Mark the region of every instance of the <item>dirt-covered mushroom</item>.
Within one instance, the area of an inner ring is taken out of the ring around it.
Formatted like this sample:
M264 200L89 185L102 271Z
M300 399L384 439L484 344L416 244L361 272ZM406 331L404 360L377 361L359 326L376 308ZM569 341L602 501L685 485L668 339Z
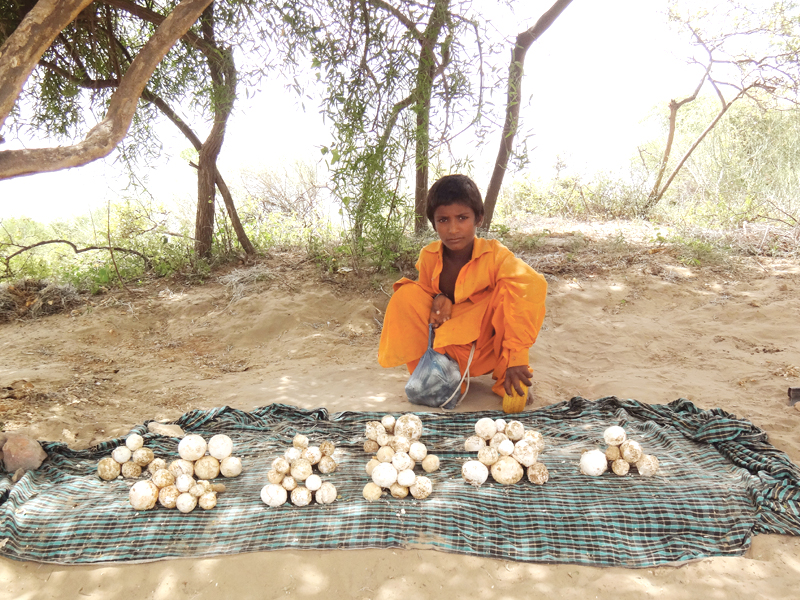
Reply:
M169 486L174 485L175 479L173 475L166 469L159 469L152 475L151 479L157 487L162 488Z
M195 462L194 468L196 477L200 479L215 479L220 473L220 462L214 457L210 455L202 457Z
M185 492L179 495L176 501L176 508L182 513L188 513L192 511L197 505L197 498L189 493Z
M396 452L392 457L391 464L396 468L398 472L403 470L410 469L414 468L415 464L414 460L410 457L408 453L404 452Z
M369 501L374 501L380 499L382 492L382 488L378 485L371 481L366 484L363 490L362 494L365 499Z
M659 461L657 457L653 455L644 454L635 464L640 475L647 477L655 475L659 467Z
M409 491L415 499L420 500L427 498L432 492L432 482L428 477L422 476L417 476L413 485L409 487Z
M317 465L319 471L324 474L328 474L334 472L338 466L335 460L331 456L327 456L327 455L322 457Z
M504 433L508 436L509 439L515 442L523 438L525 430L524 426L521 422L514 420L507 423Z
M159 490L158 501L162 506L168 509L172 509L176 508L177 499L181 493L174 485L169 485Z
M630 468L630 464L622 458L618 458L611 463L611 468L614 473L619 476L623 476L627 474Z
M514 458L524 467L531 467L538 459L539 453L533 443L523 438L517 442L511 455Z
M497 432L489 441L489 446L494 448L498 448L501 443L505 441L509 441L508 436L504 433ZM512 445L513 447L513 442Z
M487 445L486 441L484 438L477 436L469 436L465 441L465 450L468 452L478 452L479 450Z
M290 475L285 475L280 485L286 490L290 492L297 487L297 483L295 479Z
M373 471L375 467L382 463L381 462L375 458L373 458L366 464L365 469L367 475L371 476Z
M439 469L440 463L438 456L430 454L428 454L422 462L422 468L426 473L430 473L434 472Z
M395 423L394 432L395 436L402 436L407 438L412 441L419 440L423 432L423 427L421 419L416 415L409 413L407 413L398 418Z
M267 473L267 479L269 483L274 484L279 484L282 482L285 475L279 472L274 469L270 469Z
M541 485L547 482L549 478L549 472L547 468L543 463L538 462L527 468L527 476L530 482L539 485Z
M304 481L312 474L313 470L311 463L307 460L302 458L299 458L292 463L290 472L292 477L299 482Z
M97 471L99 477L104 480L109 481L118 477L121 473L121 464L111 457L105 457L98 462Z
M391 440L390 443L391 448L396 452L408 452L410 448L412 442L408 437L401 435L394 435Z
M393 438L393 436L386 432L382 433L379 433L376 440L379 446L385 446L390 445Z
M144 442L144 438L140 435L135 433L130 433L125 441L125 445L129 448L131 452L134 452L143 446Z
M371 421L366 423L365 430L365 437L370 440L376 441L379 434L381 433L385 433L386 431L384 427L380 422L376 421Z
M141 466L132 461L129 461L121 465L121 472L123 477L127 479L131 479L140 477L142 470Z
M207 491L198 498L198 504L202 509L207 510L213 509L217 503L217 494L212 491Z
M522 466L513 458L509 456L502 456L498 461L491 466L491 474L494 480L501 484L508 485L514 484L522 479L524 472Z
M489 446L485 447L480 449L477 456L478 461L488 467L492 466L501 457L497 449Z
M117 463L123 464L127 462L131 459L132 453L127 446L119 446L112 451L111 456Z
M427 448L424 443L419 442L415 442L410 445L410 447L407 454L416 462L421 462L427 455Z
M637 441L628 439L620 445L620 453L622 458L629 463L635 463L639 461L644 454L640 444Z
M529 441L536 449L538 453L543 453L545 446L545 442L543 436L539 431L526 429L522 439Z
M620 458L620 451L619 446L608 446L605 451L605 455L608 461L612 462Z
M380 421L384 428L387 433L391 434L394 432L394 428L396 421L395 417L392 415L384 415Z
M391 462L395 452L390 446L382 446L376 454L377 459L381 462Z
M187 474L191 476L194 474L194 462L182 459L177 459L169 464L168 469L173 475L176 478L182 474Z
M389 487L390 494L395 498L400 499L407 497L409 492L409 488L401 485L396 482Z
M373 454L377 452L381 447L376 440L366 440L363 447L364 451L369 454Z
M301 458L308 460L312 465L316 465L322 457L321 449L317 446L309 446L303 450L301 454Z
M155 458L154 453L150 448L143 447L136 450L132 453L131 460L135 463L141 467L145 467L149 465Z
M327 440L320 443L319 448L323 456L331 457L335 451L335 444L332 442Z
M485 417L478 420L475 424L474 428L476 436L486 441L491 440L494 435L498 433L498 429L494 421L487 417Z
M291 464L296 460L301 457L302 450L293 446L291 446L285 450L284 454L284 458Z
M290 496L292 504L299 507L307 506L311 502L313 497L312 493L309 489L304 486L298 486L292 491Z
M303 450L309 446L309 440L307 436L298 433L294 436L293 441L293 447Z
M337 499L337 489L331 482L323 482L320 488L316 491L314 496L317 503L320 504L331 504Z
M273 470L279 473L284 475L290 471L290 463L283 457L279 457L272 461L271 465Z
M183 493L188 493L189 490L196 482L193 477L185 473L178 476L175 481L175 486Z
M167 464L165 460L161 458L154 458L147 466L148 471L152 476L157 471L161 469L167 469Z

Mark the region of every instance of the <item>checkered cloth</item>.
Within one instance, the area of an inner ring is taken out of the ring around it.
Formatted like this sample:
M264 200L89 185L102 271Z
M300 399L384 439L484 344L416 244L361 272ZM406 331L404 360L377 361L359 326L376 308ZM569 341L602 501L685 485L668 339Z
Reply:
M542 487L524 480L508 487L490 481L476 490L461 479L461 465L476 456L464 450L464 439L473 433L477 418L504 416L497 411L459 414L419 413L424 425L423 441L441 460L441 469L431 475L435 491L427 500L383 498L370 504L360 494L369 479L363 470L368 458L363 449L365 422L381 418L382 413L346 412L329 415L325 409L305 410L278 404L244 412L226 407L188 412L175 422L186 430L209 437L220 432L231 436L246 471L238 478L223 480L228 487L213 510L183 514L160 507L142 512L133 511L128 502L129 481L104 482L95 475L97 462L125 440L115 439L84 451L74 451L60 443L43 443L50 459L13 485L8 478L0 479L0 555L15 559L65 564L152 560L180 557L200 557L278 549L430 548L457 553L521 561L636 567L683 562L704 557L742 555L755 533L800 534L800 469L768 443L764 431L719 409L702 411L684 399L661 406L609 397L593 402L578 398L516 416L526 427L540 430L547 444L540 460L549 468L550 480ZM272 459L282 454L296 433L304 433L315 443L328 439L336 444L337 471L322 478L336 485L341 498L329 505L267 507L259 498ZM609 472L595 479L581 474L577 465L582 451L603 446L602 431L614 424L620 425L651 454L661 459L659 473L648 479L634 470L622 478ZM177 439L148 433L146 423L133 429L144 436L146 446L168 461L177 458Z

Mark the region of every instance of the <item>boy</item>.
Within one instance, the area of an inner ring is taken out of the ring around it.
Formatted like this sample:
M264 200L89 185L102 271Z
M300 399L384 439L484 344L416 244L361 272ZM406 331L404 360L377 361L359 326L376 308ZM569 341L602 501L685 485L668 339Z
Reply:
M386 311L377 359L384 368L406 364L411 373L427 349L429 323L436 329L434 349L455 359L463 375L473 342L476 346L469 372L472 377L491 373L496 381L492 389L499 397L514 390L523 395L522 385L530 387L532 372L528 365L529 349L535 341L545 315L546 280L499 242L475 237L483 219L484 208L480 192L474 182L464 175L448 175L435 182L428 191L426 213L441 240L422 248L416 267L419 273L418 282L403 278L394 284L394 292Z

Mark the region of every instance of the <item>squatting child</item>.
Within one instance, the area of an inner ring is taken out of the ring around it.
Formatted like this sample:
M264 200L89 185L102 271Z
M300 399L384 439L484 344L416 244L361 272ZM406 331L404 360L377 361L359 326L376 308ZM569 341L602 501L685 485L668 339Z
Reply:
M529 366L529 351L536 339L544 318L547 286L545 279L498 241L476 237L477 229L483 221L484 207L481 195L475 183L465 175L448 175L436 181L428 191L426 214L441 240L422 248L416 267L419 273L417 282L404 277L394 284L394 293L387 306L377 359L384 368L406 364L411 373L428 347L429 323L436 329L434 349L455 359L463 375L474 341L475 349L469 371L471 377L491 373L496 382L491 389L501 397L514 388L519 395L524 393L522 386L530 387L532 372Z

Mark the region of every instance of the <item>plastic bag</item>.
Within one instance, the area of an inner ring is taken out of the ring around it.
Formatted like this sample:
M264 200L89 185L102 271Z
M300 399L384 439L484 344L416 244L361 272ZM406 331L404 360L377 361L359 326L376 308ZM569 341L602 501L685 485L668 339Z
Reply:
M410 377L405 387L406 394L410 402L414 404L451 409L455 408L460 400L459 389L462 381L462 377L457 362L446 354L440 354L433 349L435 331L432 325L429 325L429 343L428 348Z

